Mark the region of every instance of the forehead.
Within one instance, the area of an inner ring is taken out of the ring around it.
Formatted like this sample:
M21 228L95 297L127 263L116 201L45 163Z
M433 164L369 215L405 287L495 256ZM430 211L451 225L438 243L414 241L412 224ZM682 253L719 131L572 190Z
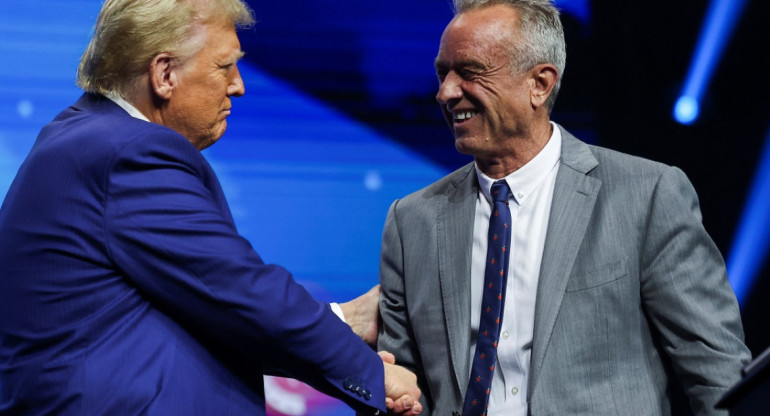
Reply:
M217 59L239 59L243 54L241 50L239 40L234 25L230 23L221 23L203 25L201 29L204 35L201 37L204 44L198 55L202 57Z
M437 61L450 60L464 56L488 56L497 55L503 52L503 45L507 42L511 42L517 20L517 14L513 8L503 5L495 5L465 12L458 15L448 24L442 36Z

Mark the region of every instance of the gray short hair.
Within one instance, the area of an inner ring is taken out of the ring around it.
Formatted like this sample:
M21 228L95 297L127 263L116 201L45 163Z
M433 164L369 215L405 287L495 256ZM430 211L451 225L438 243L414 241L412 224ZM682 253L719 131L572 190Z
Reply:
M454 10L456 15L469 11L499 4L511 7L517 11L519 18L521 41L507 46L514 70L524 72L539 64L550 63L556 67L559 77L556 84L546 102L546 106L550 112L554 105L561 83L566 63L566 48L563 29L559 16L559 11L555 8L550 0L454 0Z
M114 93L125 97L138 79L147 69L152 59L160 53L165 52L182 61L198 52L204 43L193 34L198 25L224 19L231 22L237 27L246 27L255 23L251 9L241 0L106 0L98 17L93 36L82 57L78 68L77 83L84 91L101 94Z

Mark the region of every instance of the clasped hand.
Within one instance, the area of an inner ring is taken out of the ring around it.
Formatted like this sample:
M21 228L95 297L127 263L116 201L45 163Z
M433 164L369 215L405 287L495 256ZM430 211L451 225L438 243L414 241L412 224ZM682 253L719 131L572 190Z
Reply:
M378 353L383 361L385 378L386 407L392 413L400 415L416 415L421 413L422 405L419 401L421 393L416 383L416 376L408 370L395 364L395 356L388 352L382 351ZM348 302L340 304L345 319L352 329L361 339L372 347L376 346L379 319L378 308L378 302L380 295L380 286L376 285L366 293Z
M422 411L422 405L419 401L421 393L416 383L416 376L408 370L395 364L395 356L389 352L383 351L378 352L383 361L385 369L385 380L386 406L388 410L394 413L402 415L419 415Z

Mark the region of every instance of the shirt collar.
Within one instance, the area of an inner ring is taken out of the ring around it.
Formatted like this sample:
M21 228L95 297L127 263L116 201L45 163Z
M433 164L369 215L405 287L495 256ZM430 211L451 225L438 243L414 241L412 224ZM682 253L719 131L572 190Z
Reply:
M560 160L562 135L560 129L555 123L551 122L552 130L552 134L545 146L536 156L522 167L503 178L509 186L514 201L519 205L523 205L528 197L543 181ZM485 198L491 203L492 199L490 194L492 184L497 180L489 177L480 170L477 164L474 164L477 175L481 191Z
M127 101L118 95L114 93L106 93L105 96L112 101L125 110L130 115L135 118L143 120L149 122L149 119L131 104Z

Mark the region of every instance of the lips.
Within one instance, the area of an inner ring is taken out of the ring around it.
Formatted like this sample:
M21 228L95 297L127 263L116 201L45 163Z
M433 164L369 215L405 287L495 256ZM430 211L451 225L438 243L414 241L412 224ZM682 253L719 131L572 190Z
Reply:
M470 110L466 110L468 111L453 111L452 114L452 118L455 124L456 123L461 123L466 121L472 118L476 115L478 114L478 112Z

